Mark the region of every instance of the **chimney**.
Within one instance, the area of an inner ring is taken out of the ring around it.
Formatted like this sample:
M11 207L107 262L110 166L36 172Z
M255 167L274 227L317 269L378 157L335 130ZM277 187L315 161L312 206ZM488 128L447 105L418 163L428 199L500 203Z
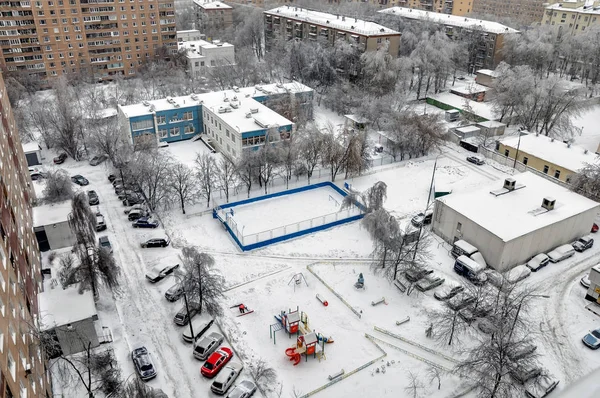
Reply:
M504 183L503 188L509 190L507 191L512 191L514 190L516 185L516 181L514 178L510 177L504 180Z
M554 198L550 197L545 197L543 200L542 204L542 208L544 208L549 211L553 210L554 209L556 200Z

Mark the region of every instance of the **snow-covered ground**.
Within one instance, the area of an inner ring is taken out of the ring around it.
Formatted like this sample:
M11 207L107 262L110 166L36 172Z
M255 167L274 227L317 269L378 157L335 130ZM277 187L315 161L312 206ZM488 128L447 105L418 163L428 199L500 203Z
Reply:
M596 105L583 114L578 118L572 121L575 126L581 129L581 135L575 138L575 143L587 149L591 152L597 152L600 144L600 127L599 123L600 119L600 105Z
M442 375L440 391L429 375L431 366L449 367L458 354L433 343L424 334L430 321L426 313L440 305L429 292L407 296L370 271L368 264L372 243L367 232L356 222L242 254L219 223L209 212L202 213L207 204L199 203L185 216L176 208L160 214L165 226L155 230L138 230L131 227L106 177L108 170L105 165L95 167L68 159L63 166L72 174L82 174L91 181L87 189L96 189L100 198L99 210L106 216L108 230L99 234L108 236L114 246L114 254L122 270L120 290L113 295L105 291L97 307L100 325L111 327L114 339L113 346L125 378L134 373L129 351L134 344L145 344L153 356L159 375L148 385L162 389L171 397L207 396L210 382L199 374L201 363L193 358L190 346L181 340L182 328L175 326L172 319L182 303L168 303L163 292L176 282L172 276L156 284L149 284L143 276L153 265L177 262L180 249L185 245L193 245L212 254L218 268L227 278L225 315L219 322L236 354L235 360L243 360L246 368L243 378L250 378L247 369L261 357L276 369L283 396L290 396L295 392L308 393L329 382L328 376L343 370L347 373L384 355L375 343L388 355L317 394L324 397L347 397L367 393L379 397L411 395L403 389L409 384L409 371L414 373L424 385L420 392L422 396L445 397L464 390L461 381L451 374ZM532 323L540 326L540 350L544 364L561 382L561 386L600 366L600 358L581 344L580 339L588 330L597 327L597 318L584 308L584 291L577 281L598 260L600 244L562 263L549 265L526 280L551 297L537 301L531 312ZM348 180L356 189L366 189L379 180L388 184L388 198L385 205L393 214L405 221L425 208L435 163L435 185L443 185L455 192L465 192L491 180L501 180L509 171L491 162L479 167L466 162L467 151L448 145L439 157L409 160L371 170L368 174ZM325 358L304 360L295 367L289 361L284 350L296 342L280 330L275 344L269 337L269 325L275 323L274 314L297 307L308 315L310 327L336 341L325 346ZM313 213L333 204L325 193L317 207L311 198L277 208L264 202L261 207L245 215L241 209L236 209L236 217L243 217L246 225L265 225L270 222L287 223L284 217L310 218ZM448 254L449 246L433 235L431 267L448 280L462 281L452 270L452 259ZM200 141L170 145L168 149L176 158L189 164L195 160L195 146L203 148ZM173 239L171 247L160 249L141 249L139 243L147 238L167 234ZM240 317L228 307L243 301L255 313ZM352 287L359 272L365 273L367 289L359 292ZM362 313L360 318L324 285L329 285L353 308ZM309 285L289 283L293 275L301 272ZM376 326L403 337L407 342L374 330ZM326 308L315 298L317 293L329 301ZM371 302L385 296L386 304L372 306ZM409 323L398 326L394 322L409 315ZM306 268L310 263L314 272L325 284ZM50 164L53 154L48 153L45 160ZM37 191L44 184L35 181Z

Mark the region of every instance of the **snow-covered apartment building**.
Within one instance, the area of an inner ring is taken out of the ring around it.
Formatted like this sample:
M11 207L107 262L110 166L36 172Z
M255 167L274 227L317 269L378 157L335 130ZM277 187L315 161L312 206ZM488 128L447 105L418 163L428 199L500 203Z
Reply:
M192 41L183 41L178 43L178 47L180 51L185 50L185 55L187 60L188 72L191 76L197 77L205 74L208 68L212 68L227 65L235 64L235 56L234 45L228 43L215 40L212 43L201 39Z
M600 26L600 1L580 0L567 0L552 4L546 7L542 21L542 25L550 26L563 34L569 34L573 35L578 34L594 26Z
M479 69L483 68L494 69L503 59L502 51L505 35L520 33L518 31L507 26L496 22L439 13L400 7L391 7L378 12L395 17L400 19L427 22L435 24L442 25L447 36L453 39L458 40L469 37L469 41L472 33L477 31L480 35L475 56L474 68Z
M283 84L279 83L227 90L202 94L196 94L150 101L132 105L118 107L119 125L122 131L129 139L132 144L141 137L153 136L159 142L174 142L189 139L198 134L204 134L211 139L213 146L229 158L236 158L241 156L243 150L256 150L268 140L271 142L288 138L293 133L294 123L267 106L271 100L290 101L290 105L305 117L312 118L312 107L313 89L297 82Z
M264 12L265 24L265 35L267 39L267 45L278 33L281 38L311 41L320 41L327 42L333 45L337 40L344 40L356 45L360 51L375 51L388 43L388 51L394 58L398 55L401 33L378 24L349 17L310 10L292 6L282 6Z
M489 265L498 271L504 272L519 264L524 264L532 257L540 253L545 253L561 245L569 243L589 233L596 215L600 209L600 204L573 192L566 187L554 183L529 171L501 181L495 181L471 191L446 195L435 200L432 228L435 233L451 244L460 239L464 240L476 247Z
M509 158L514 159L528 167L555 178L560 181L568 183L574 175L587 164L591 164L600 163L600 158L582 147L566 143L544 135L536 134L524 134L524 135L507 138L497 142L497 152Z

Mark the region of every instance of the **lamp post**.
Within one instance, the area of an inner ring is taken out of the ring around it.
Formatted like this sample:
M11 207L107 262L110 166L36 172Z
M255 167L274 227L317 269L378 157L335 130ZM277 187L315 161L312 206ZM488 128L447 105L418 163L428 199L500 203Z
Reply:
M520 129L518 132L519 136L518 137L518 143L517 148L513 165L513 170L514 168L515 170L518 157L520 147L521 131Z
M515 317L513 321L509 335L508 341L509 343L511 339L519 316L522 305L525 299L530 298L550 298L550 296L546 295L528 294L530 295L526 295L520 300Z

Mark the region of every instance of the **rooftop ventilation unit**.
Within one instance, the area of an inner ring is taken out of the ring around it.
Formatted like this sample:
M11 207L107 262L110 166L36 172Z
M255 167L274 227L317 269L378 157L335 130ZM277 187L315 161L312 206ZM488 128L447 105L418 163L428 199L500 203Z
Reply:
M253 114L255 114L259 112L259 109L257 108L250 108L250 112Z
M177 103L173 103L173 105L175 108L179 108L180 106L181 105Z
M192 94L191 97L193 100L198 100L198 96L196 94Z
M240 87L234 86L232 88L234 92L239 93L240 89L238 88Z
M503 188L508 190L511 191L515 189L516 181L514 178L509 178L506 178L503 185Z
M229 98L225 97L224 100L224 102L229 102Z
M550 211L554 209L556 200L554 198L550 197L544 197L542 203L542 208L546 209L546 210Z
M231 102L230 105L233 109L237 109L239 108L239 104L235 102Z
M235 95L232 99L232 101L238 101L237 95L236 97Z
M519 184L518 185L516 181L514 178L510 177L504 180L503 186L501 189L490 191L491 194L497 197L514 191L525 187L525 185Z
M149 109L152 113L153 112L155 111L155 106L154 105L150 105Z
M227 113L231 112L231 108L227 106L228 107L225 107L221 106L220 108L219 106L218 113Z
M173 98L172 97L168 97L166 98L167 102L171 103L173 100Z
M254 118L255 123L261 127L264 128L268 128L269 126L269 124L265 122L260 120L261 119Z
M251 118L252 117L252 113L251 112L247 112L249 113L246 113L245 117L247 118Z
M144 106L150 106L150 103L148 101L144 100L143 103Z
M283 88L283 84L281 83L278 83L277 82L276 87L280 88Z

